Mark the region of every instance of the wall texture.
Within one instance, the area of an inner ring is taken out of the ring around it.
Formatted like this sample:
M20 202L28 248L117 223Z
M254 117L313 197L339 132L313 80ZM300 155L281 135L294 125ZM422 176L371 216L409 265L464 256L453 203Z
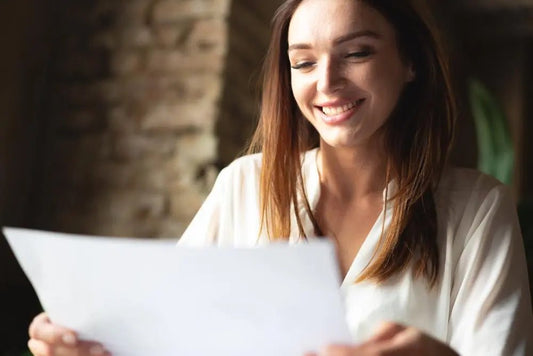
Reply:
M56 15L55 44L49 76L46 145L42 153L42 179L38 192L36 225L43 228L75 232L123 236L179 236L189 220L198 208L210 187L217 172L215 166L217 141L214 132L222 86L222 76L227 50L227 22L230 0L163 0L95 1L59 1Z

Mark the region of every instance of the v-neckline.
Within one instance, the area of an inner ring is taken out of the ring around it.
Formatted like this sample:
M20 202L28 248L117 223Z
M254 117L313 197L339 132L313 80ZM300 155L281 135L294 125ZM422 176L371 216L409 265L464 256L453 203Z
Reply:
M342 281L341 288L353 283L361 273L369 264L378 246L383 226L386 230L392 214L391 208L391 204L387 204L385 214L385 205L381 210L377 218L368 233L344 276L341 276ZM314 211L317 205L321 193L320 176L318 170L318 165L317 161L319 148L316 148L307 153L309 156L305 158L304 164L310 165L304 170L305 188L311 209ZM305 213L306 233L311 237L314 233L314 229L313 225ZM389 184L389 195L394 185L391 181ZM383 201L385 201L385 189L383 195ZM385 218L385 225L382 224ZM300 215L304 212L300 210Z
M383 226L384 213L384 209L383 207L360 247L345 275L341 276L342 280L341 287L343 287L354 282L361 273L369 264L379 244Z

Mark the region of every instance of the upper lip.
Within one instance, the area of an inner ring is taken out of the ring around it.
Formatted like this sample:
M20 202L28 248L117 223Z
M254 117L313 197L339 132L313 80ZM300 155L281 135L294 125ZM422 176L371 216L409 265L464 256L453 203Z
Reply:
M348 100L340 99L332 101L316 104L317 107L322 107L320 108L327 107L339 107L350 104L355 103L365 98L357 98L359 99Z

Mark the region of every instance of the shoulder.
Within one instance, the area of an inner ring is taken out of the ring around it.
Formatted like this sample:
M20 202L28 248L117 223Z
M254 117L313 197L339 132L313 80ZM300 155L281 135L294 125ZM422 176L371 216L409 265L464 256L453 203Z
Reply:
M244 172L247 173L260 172L262 160L262 153L256 153L258 154L253 154L241 156L242 157L237 158L222 170L228 173L237 174Z
M233 179L238 179L240 178L249 180L258 179L261 172L263 154L258 152L257 154L245 155L236 159L227 166L221 171L219 176L226 177L230 177ZM304 176L310 172L316 171L316 159L317 149L315 148L302 153L302 167Z
M439 193L466 193L470 192L481 193L489 191L496 187L504 187L504 185L496 179L491 176L470 168L447 167L444 171L438 186L437 191Z
M464 243L471 237L483 231L494 231L506 228L517 228L516 206L508 188L496 179L490 176L472 169L458 168L447 168L436 190L435 199L438 214L443 228L448 231L447 235L453 230L454 239L465 240Z
M262 158L262 153L254 154L242 156L234 160L227 166L221 170L214 187L218 185L236 184L236 183L240 184L244 181L257 181L260 175Z
M506 186L496 179L488 175L473 169L452 167L448 167L444 172L436 190L436 200L439 205L452 205L458 207L462 205L473 204L473 205L480 204L484 202L506 199L510 199L510 195Z

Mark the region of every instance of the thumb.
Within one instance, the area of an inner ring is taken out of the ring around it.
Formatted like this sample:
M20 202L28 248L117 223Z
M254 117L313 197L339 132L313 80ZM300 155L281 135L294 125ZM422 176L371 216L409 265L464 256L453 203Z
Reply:
M387 321L381 323L376 329L371 337L366 341L371 342L379 342L391 339L399 333L405 330L406 328L404 325L393 322Z

